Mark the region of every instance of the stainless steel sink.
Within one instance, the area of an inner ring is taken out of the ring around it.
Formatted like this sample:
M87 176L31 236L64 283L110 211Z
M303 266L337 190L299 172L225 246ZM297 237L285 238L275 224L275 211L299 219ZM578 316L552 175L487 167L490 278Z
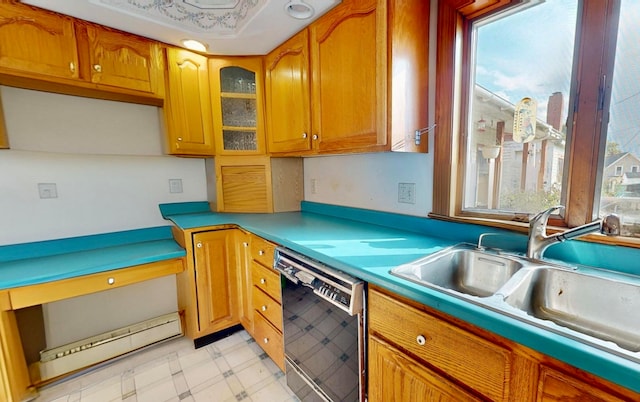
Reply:
M469 244L460 244L392 269L391 274L432 289L440 291L526 323L567 337L640 363L640 276L629 275L588 267L570 267L479 248Z
M514 273L523 267L522 263L516 259L477 249L470 245L463 244L449 248L408 264L402 265L391 270L392 274L426 286L437 287L458 292L469 295L484 297L491 296L509 280Z
M596 338L613 342L625 349L640 353L640 282L633 283L634 278L624 275L607 277L583 274L575 271L551 267L543 267L527 272L518 283L502 290L505 294L504 302L538 319L553 321L557 324Z

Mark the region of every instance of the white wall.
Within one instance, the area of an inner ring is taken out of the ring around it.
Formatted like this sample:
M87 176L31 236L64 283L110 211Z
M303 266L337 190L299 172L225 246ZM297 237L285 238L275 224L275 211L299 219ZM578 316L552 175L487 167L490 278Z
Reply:
M10 244L124 230L169 224L160 215L157 204L167 202L206 200L206 181L203 159L162 156L162 138L158 108L154 107L60 95L6 87L2 87L0 94L3 100L7 128L11 150L0 150L0 210L2 225L0 244ZM58 198L39 199L38 183L56 183ZM183 180L183 193L170 194L168 179L179 178Z
M433 154L387 153L377 153L375 154L347 155L304 158L305 200L310 201L421 216L425 216L432 209L433 175ZM398 203L398 183L415 183L415 204ZM312 183L315 179L315 193Z
M11 150L0 150L0 245L35 241L166 225L158 210L158 203L205 200L207 196L204 159L168 157L162 154L163 135L160 123L160 110L155 107L61 95L0 86ZM48 347L52 347L177 310L175 277L170 276L139 284L43 306ZM37 183L57 183L58 198L39 199ZM170 194L168 179L182 178L184 193Z

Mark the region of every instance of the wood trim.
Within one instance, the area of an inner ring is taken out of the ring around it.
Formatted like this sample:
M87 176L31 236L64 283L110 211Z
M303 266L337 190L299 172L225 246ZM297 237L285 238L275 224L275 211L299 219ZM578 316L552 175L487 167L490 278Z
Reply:
M128 285L172 274L177 274L185 270L183 258L174 259L156 262L79 277L10 289L11 309L17 309L42 304ZM111 284L109 283L111 279L115 281Z
M3 308L0 312L0 400L4 400L10 402L17 401L29 400L35 396L35 390L31 385L31 381L24 354L15 314L13 310L6 310ZM6 298L9 294L3 291L2 298Z
M9 143L8 133L6 125L6 121L5 119L1 93L0 94L0 149L6 149L10 148Z
M457 117L459 110L459 90L456 86L460 79L460 73L456 65L459 59L460 44L459 43L462 32L462 20L456 9L446 1L440 1L438 5L438 18L436 70L436 93L439 100L435 106L434 165L433 213L440 215L452 215L455 198L453 192L456 187L456 170L457 158L455 151L458 147L458 137L459 125Z

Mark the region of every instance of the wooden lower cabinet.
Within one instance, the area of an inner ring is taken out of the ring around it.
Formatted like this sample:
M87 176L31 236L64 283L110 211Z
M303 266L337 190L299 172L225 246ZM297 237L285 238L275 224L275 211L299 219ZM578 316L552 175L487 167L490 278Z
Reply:
M276 364L284 371L284 348L282 331L283 325L281 298L281 285L280 274L273 269L275 245L257 236L251 236L251 276L252 290L251 301L253 308L254 337L256 341Z
M187 232L186 237L187 242L192 235L192 242L187 244L187 259L192 258L187 264L187 270L178 277L178 298L179 308L184 311L186 319L186 335L192 338L198 338L230 327L239 324L239 273L235 250L235 229L223 229L192 233Z
M478 399L464 389L426 367L420 362L406 355L380 338L373 336L369 338L369 378L375 380L369 382L368 396L370 401L418 402L425 401L474 401Z
M369 402L404 401L455 401L480 400L526 402L533 401L640 401L640 395L559 361L415 302L370 285L368 302L369 324L368 342Z

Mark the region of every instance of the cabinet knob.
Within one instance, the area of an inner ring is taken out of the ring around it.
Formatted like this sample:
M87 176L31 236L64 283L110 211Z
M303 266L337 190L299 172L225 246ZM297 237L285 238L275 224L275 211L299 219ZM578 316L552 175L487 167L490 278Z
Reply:
M426 340L425 336L421 335L418 335L416 338L416 342L420 345L422 346L426 344Z
M265 278L261 278L260 281L261 284L265 284L266 283L266 279Z
M199 241L196 245L197 248L202 248L202 243L200 242Z
M307 133L305 132L302 133L302 138L305 139L308 137Z
M269 338L265 337L264 339L263 337L263 341L266 345L269 341Z
M70 61L69 66L71 72L75 72L75 65L72 61L71 63Z
M258 254L261 256L262 256L266 253L262 250L259 250Z
M108 285L112 285L115 284L115 278L111 277L110 276L107 280Z
M264 304L261 308L261 309L263 312L267 310L267 306L265 305Z
M318 135L316 134L315 133L312 137L313 140L317 140L318 139Z
M101 65L97 64L95 64L94 63L93 68L96 72L101 72L102 70L102 69Z
M177 140L178 141L182 141L183 140L182 137L178 137Z
M246 247L248 247L249 243L248 245L248 242L243 242L243 246Z

